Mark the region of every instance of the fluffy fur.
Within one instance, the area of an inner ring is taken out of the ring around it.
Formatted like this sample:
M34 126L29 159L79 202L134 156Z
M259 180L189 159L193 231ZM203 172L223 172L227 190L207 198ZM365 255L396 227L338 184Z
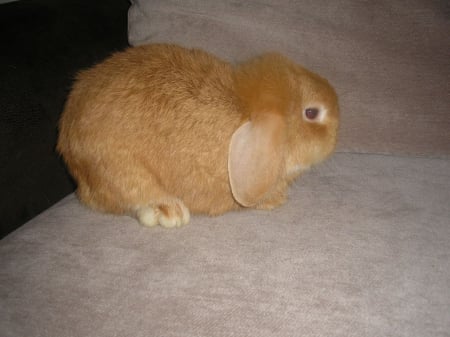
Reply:
M57 147L78 185L77 193L82 202L97 210L136 216L144 225L178 226L189 222L189 212L217 215L230 210L248 207L270 209L285 202L287 186L304 170L326 158L334 149L338 124L338 106L336 94L327 81L277 54L266 54L237 66L225 62L201 50L187 49L173 45L157 44L131 48L113 55L102 63L80 73L68 98L61 120ZM309 107L321 108L322 118L316 121L306 120L304 110Z

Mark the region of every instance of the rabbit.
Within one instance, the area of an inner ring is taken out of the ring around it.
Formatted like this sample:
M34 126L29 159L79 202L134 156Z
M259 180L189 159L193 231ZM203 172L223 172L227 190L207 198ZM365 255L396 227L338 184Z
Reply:
M287 187L304 171L328 157L335 147L339 122L339 111L337 95L328 81L277 53L266 53L235 66L204 51L170 44L151 44L129 48L114 54L101 63L79 73L68 96L59 124L57 147L77 185L77 194L82 203L98 211L132 216L145 226L179 227L190 222L190 212L216 216L228 211L250 208L270 210L286 202Z

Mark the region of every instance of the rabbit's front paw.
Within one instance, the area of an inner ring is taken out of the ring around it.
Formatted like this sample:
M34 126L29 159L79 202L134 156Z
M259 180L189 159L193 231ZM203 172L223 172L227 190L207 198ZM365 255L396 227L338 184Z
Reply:
M267 199L263 201L258 205L257 204L256 209L267 210L273 210L273 209L278 207L285 203L286 199L286 195L285 190L280 190L270 195Z
M190 219L190 214L188 209L181 200L177 199L170 199L158 204L155 206L140 207L136 212L136 215L140 223L145 226L152 227L158 224L164 227L168 228L179 227L188 223Z

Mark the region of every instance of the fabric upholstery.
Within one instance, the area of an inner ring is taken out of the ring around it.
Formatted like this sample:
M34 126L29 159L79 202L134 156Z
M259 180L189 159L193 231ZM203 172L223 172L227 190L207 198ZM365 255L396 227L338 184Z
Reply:
M218 1L186 0L180 1L134 0L129 13L129 41L133 45L155 42L170 42L205 49L230 61L240 61L265 51L278 51L328 78L336 88L341 101L342 121L339 151L405 154L450 157L450 93L449 89L450 67L450 46L448 39L450 28L450 13L448 1L426 1L416 0L405 2L400 0L371 2L350 0L338 1L236 1L232 0Z
M339 154L322 166L306 174L292 187L288 203L273 211L243 211L212 218L195 215L190 224L180 229L144 228L131 218L100 214L84 208L72 194L3 240L0 245L0 335L34 337L101 336L216 336L346 336L418 336L449 336L450 326L450 203L450 161L446 160L347 154Z

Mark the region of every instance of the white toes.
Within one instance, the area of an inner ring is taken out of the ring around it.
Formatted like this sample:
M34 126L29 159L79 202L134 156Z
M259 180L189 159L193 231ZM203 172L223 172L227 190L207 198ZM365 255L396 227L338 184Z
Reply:
M162 227L169 228L180 227L182 224L181 218L173 216L171 217L169 217L162 215L159 218L159 222Z
M182 201L177 200L175 201L158 207L160 211L159 214L159 222L162 227L168 228L179 227L188 223L190 219L190 215L189 211Z
M136 216L141 224L148 227L152 227L159 224L163 227L168 228L180 227L189 223L190 219L190 213L188 209L181 200L176 199L163 204L153 207L149 206L138 208L136 212Z
M148 227L152 227L158 224L158 216L156 211L151 207L144 207L139 209L138 209L136 213L138 219L141 224Z
M182 225L185 225L189 223L190 219L190 213L188 208L182 203L181 202L182 214Z

